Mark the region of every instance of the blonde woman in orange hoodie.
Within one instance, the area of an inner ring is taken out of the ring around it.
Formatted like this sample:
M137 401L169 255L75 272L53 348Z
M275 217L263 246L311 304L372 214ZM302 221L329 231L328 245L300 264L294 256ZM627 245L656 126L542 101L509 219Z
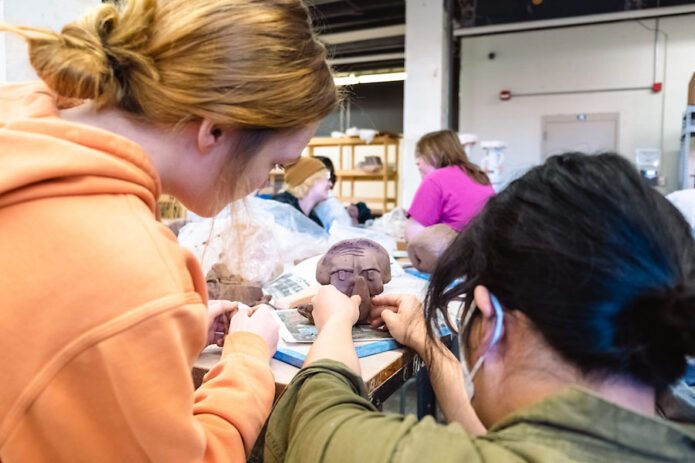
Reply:
M194 392L191 376L191 366L205 344L216 340L208 335L211 319L236 305L207 305L206 285L198 263L157 219L157 199L160 193L171 193L197 214L212 216L225 204L264 183L272 166L293 163L314 132L318 120L332 111L338 100L323 48L313 35L306 7L298 0L134 0L103 4L57 33L37 28L0 25L27 40L31 62L42 82L0 86L0 353L0 459L3 463L45 461L138 462L244 461L272 405L275 383L268 363L277 343L277 331L268 312L240 313L233 318L220 361Z

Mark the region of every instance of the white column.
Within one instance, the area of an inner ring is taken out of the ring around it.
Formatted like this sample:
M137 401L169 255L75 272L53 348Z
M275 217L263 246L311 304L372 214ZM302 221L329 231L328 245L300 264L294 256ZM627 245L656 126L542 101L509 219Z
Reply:
M89 8L100 4L100 0L0 0L0 21L16 24L50 28L56 31L60 31L64 25L80 18ZM0 81L10 82L32 80L37 78L30 65L25 44L22 40L8 33L0 33Z
M426 133L447 128L448 88L449 73L448 64L447 17L443 0L406 0L405 66L407 75L405 83L404 108L404 127L403 152L399 169L401 179L400 183L399 204L407 210L420 182L420 178L415 165L415 145L418 139Z

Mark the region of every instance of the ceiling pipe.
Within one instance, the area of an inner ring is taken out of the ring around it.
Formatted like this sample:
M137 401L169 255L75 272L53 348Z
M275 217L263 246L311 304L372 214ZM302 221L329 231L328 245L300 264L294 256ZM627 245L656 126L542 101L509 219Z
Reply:
M590 15L586 15L574 17L516 23L466 28L459 28L454 31L454 37L466 37L487 35L519 32L567 27L641 19L645 19L690 14L695 13L695 5L684 5L680 6L666 7Z
M359 41L399 36L405 35L405 24L400 25L387 26L344 32L325 34L320 35L319 38L323 43L332 45Z
M337 65L370 62L397 60L405 59L405 52L397 52L395 53L389 53L369 55L356 56L339 58L329 59L328 62L331 66Z

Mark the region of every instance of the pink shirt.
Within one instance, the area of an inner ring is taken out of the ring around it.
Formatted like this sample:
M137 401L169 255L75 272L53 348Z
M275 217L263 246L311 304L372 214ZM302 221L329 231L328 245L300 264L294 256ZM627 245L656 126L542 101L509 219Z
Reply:
M447 224L458 232L483 208L489 198L495 194L492 186L479 184L472 179L458 166L448 166L431 172L423 180L417 191L408 214L423 226L429 226L441 223Z

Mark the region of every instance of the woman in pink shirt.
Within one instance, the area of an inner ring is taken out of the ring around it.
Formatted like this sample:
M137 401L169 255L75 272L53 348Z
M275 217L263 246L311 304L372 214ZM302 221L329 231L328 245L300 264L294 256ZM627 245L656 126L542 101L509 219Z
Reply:
M486 174L476 165L469 160L455 132L447 130L425 134L418 142L416 149L416 165L423 179L408 212L409 219L406 231L406 241L411 241L423 228L442 223L447 225L457 232L461 230L483 207L489 198L494 195L494 191Z

